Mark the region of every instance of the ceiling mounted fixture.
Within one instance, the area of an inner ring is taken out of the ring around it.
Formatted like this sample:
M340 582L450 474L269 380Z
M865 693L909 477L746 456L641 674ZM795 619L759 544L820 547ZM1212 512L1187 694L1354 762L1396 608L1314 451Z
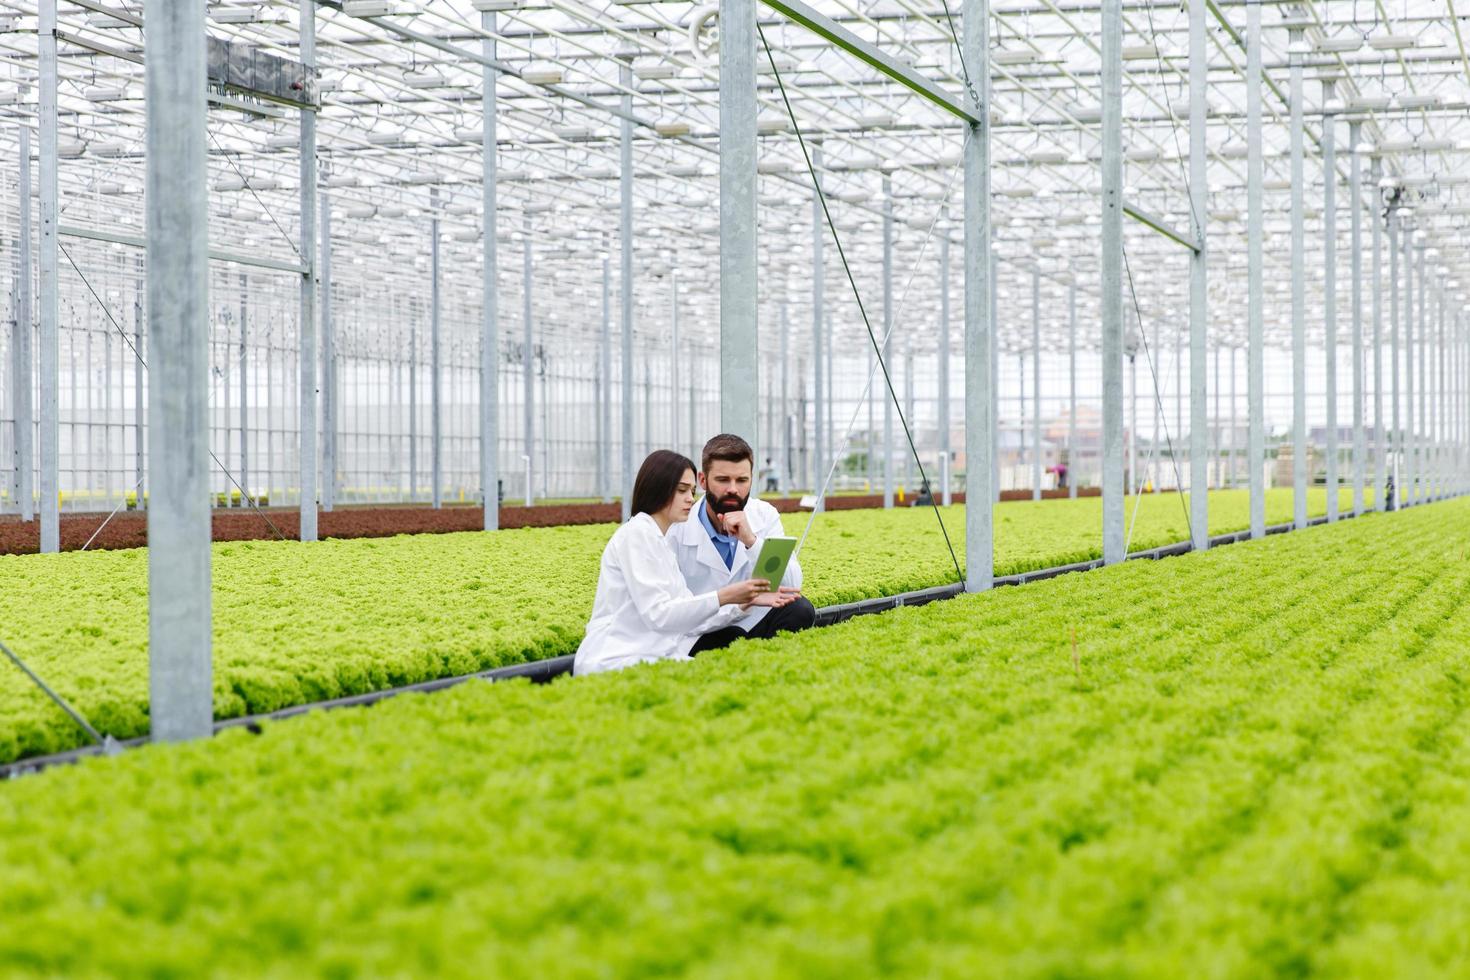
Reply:
M548 86L560 84L563 79L563 71L559 68L544 67L540 68L528 68L523 70L520 76L523 81L529 84L541 86Z
M1417 46L1417 39L1411 36L1387 34L1373 37L1368 40L1369 46L1375 50L1384 51L1392 51L1410 49Z
M1363 46L1363 37L1356 35L1339 37L1325 38L1318 39L1315 44L1315 49L1320 52L1331 53L1349 53L1357 51Z
M341 8L347 16L361 18L393 15L396 11L396 4L387 0L345 0Z

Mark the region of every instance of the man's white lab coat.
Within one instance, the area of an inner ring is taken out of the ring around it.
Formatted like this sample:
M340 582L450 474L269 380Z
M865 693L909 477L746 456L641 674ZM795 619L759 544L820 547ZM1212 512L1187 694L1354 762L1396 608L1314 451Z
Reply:
M672 548L689 589L695 593L714 591L753 576L754 563L766 536L785 536L780 515L772 505L752 495L743 509L756 540L752 547L746 548L737 541L732 566L727 568L700 518L700 510L706 506L703 496L695 504L687 521L671 527L667 539L668 546ZM793 556L779 585L799 588L802 583L802 572L798 561ZM771 609L757 606L733 624L749 632Z
M619 669L638 663L663 659L689 659L688 654L699 634L731 625L742 613L739 604L719 605L716 586L692 594L670 552L666 538L650 515L637 514L615 532L604 550L591 619L574 659L574 675Z

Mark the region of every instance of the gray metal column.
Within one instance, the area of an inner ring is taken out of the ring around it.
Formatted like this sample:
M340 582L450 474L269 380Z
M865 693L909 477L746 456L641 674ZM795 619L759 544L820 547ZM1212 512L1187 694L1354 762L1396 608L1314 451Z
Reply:
M1371 285L1372 315L1373 409L1374 450L1373 455L1373 475L1374 509L1380 512L1386 510L1385 485L1387 442L1384 424L1383 393L1383 349L1382 338L1383 314L1382 245L1384 222L1379 213L1378 203L1381 199L1378 183L1381 175L1380 159L1374 156L1370 168L1371 206L1369 212L1372 218L1372 268Z
M32 301L31 202L30 131L23 124L18 130L20 165L18 187L19 230L20 234L16 299L16 331L13 374L16 482L21 520L29 522L35 518L35 426L33 397L34 371L33 344L35 339Z
M1415 293L1414 313L1417 317L1414 333L1418 343L1408 346L1408 372L1411 388L1410 400L1419 394L1419 413L1412 415L1408 427L1408 436L1414 455L1414 502L1420 504L1426 500L1429 487L1429 401L1426 397L1429 384L1425 362L1429 348L1429 324L1424 313L1430 296L1424 287L1424 249L1428 239L1417 237L1414 249L1419 267L1419 286ZM1419 360L1419 379L1414 382L1414 362ZM1413 419L1419 419L1419 429L1414 426Z
M940 285L940 317L937 340L938 406L939 449L942 457L940 470L942 506L952 505L951 481L949 477L952 452L951 442L950 389L950 301L949 226L946 213L940 226L943 230L939 240Z
M149 374L150 469L155 486L148 514L150 723L153 740L177 740L210 735L213 721L211 662L211 520L209 511L208 354L208 224L204 5L146 0L145 43L150 56L146 64L146 209L148 309L152 359Z
M994 559L993 541L995 417L993 413L994 327L992 308L993 275L990 213L989 0L962 0L963 58L970 71L970 96L980 109L980 123L971 126L963 150L963 195L965 359L966 535L966 590L973 593L993 587Z
M136 274L134 288L134 322L133 343L135 354L133 361L134 383L135 463L136 510L145 511L148 486L145 446L146 442L145 390L147 382L144 366L147 357L145 343L144 298L146 288L145 257L139 254L135 259ZM244 334L245 321L242 315L242 466L241 485L248 488L246 468L248 458L245 452L245 413L248 407L245 399Z
M1402 448L1402 434L1400 426L1399 306L1399 253L1398 236L1399 216L1396 208L1391 208L1388 215L1388 233L1389 271L1388 288L1390 299L1390 390L1391 414L1388 457L1386 461L1386 477L1394 481L1394 498L1395 510L1403 498L1403 481L1396 473Z
M1247 61L1246 84L1247 130L1248 339L1247 352L1248 443L1246 464L1249 490L1250 535L1253 540L1263 538L1265 531L1264 466L1265 460L1263 377L1264 314L1263 303L1263 171L1261 83L1262 73L1260 0L1247 0Z
M1190 203L1196 249L1190 255L1190 518L1193 550L1202 551L1209 547L1208 498L1208 436L1206 363L1208 324L1207 266L1207 192L1206 99L1208 67L1206 49L1205 5L1200 2L1189 3L1189 133Z
M1406 503L1413 503L1417 498L1418 470L1415 402L1415 345L1418 334L1415 321L1416 296L1414 288L1415 265L1414 261L1416 238L1411 217L1404 227L1404 312L1403 321L1404 389L1403 470L1404 478L1399 497Z
M598 407L601 436L598 452L599 464L599 493L603 503L611 503L613 498L611 409L612 403L611 288L610 238L604 233L602 259L602 313L600 343L600 402Z
M1032 266L1032 321L1033 433L1032 500L1041 500L1042 478L1042 433L1040 387L1041 376L1040 315L1040 279L1039 268Z
M1445 296L1446 284L1443 276L1439 276L1436 297L1437 337L1436 342L1437 378L1435 394L1435 424L1433 432L1435 451L1435 470L1434 499L1438 500L1446 498L1445 437L1446 405L1446 367Z
M497 43L493 35L498 28L497 15L489 10L481 13L481 27L487 36L482 39L482 52L485 62L482 66L481 145L482 302L479 401L480 430L479 435L481 485L484 531L499 529L499 339L497 207L497 71L489 65L498 58ZM610 376L607 354L606 260L604 256L603 354L602 384L606 385ZM608 436L605 425L599 447L600 475L599 490L607 500L605 444Z
M442 507L442 396L441 313L440 225L438 196L436 189L431 191L430 248L430 395L431 465L431 505L435 510Z
M1238 475L1236 438L1238 431L1238 414L1239 410L1238 393L1238 357L1239 347L1233 343L1230 348L1230 382L1227 437L1226 441L1228 478L1225 485L1232 489L1236 486Z
M791 448L789 417L789 371L790 349L789 324L787 304L784 299L780 305L779 340L779 387L778 400L780 424L779 429L779 451L774 457L778 471L778 483L783 493L788 492L794 476L791 460ZM679 444L676 437L675 445Z
M320 371L322 447L321 464L321 500L323 512L331 512L334 506L337 480L336 393L334 328L332 307L331 228L330 194L324 190L320 196L320 307L321 367Z
M720 308L721 430L744 435L754 446L759 436L758 338L757 173L757 110L755 56L755 0L720 0L719 6ZM757 461L764 451L756 445Z
M256 495L250 491L249 414L248 344L248 275L242 271L239 276L240 294L239 299L240 341L239 351L240 393L239 427L241 444L239 481L243 496L250 498L241 500L241 506L250 506ZM141 336L134 340L141 358ZM135 312L141 321L141 303ZM144 268L140 260L140 284ZM140 394L139 399L139 418L142 418ZM142 495L140 484L139 499L141 507ZM141 439L139 439L139 452L141 457ZM138 368L141 372L141 360Z
M1326 514L1329 523L1337 521L1339 512L1338 499L1339 478L1338 473L1336 301L1337 283L1336 260L1336 194L1335 137L1334 82L1329 80L1323 82L1324 115L1322 121L1321 143L1324 186L1323 212L1324 272L1324 331L1326 390Z
M1077 463L1078 454L1077 449L1077 316L1075 279L1068 284L1069 326L1069 415L1067 439L1067 459L1068 493L1069 499L1076 499L1079 470Z
M316 144L316 119L313 110L304 109L300 111L300 172L301 260L306 269L301 278L299 320L300 541L317 541L317 373L318 355L315 271L312 267L316 253L317 179ZM304 66L311 67L315 61L315 0L299 0L300 58Z
M1362 323L1362 288L1361 221L1362 211L1361 162L1358 147L1361 136L1361 121L1354 120L1349 123L1350 163L1351 279L1353 392L1353 449L1352 506L1354 516L1361 516L1365 507L1366 448L1364 425L1365 404Z
M632 157L631 89L633 82L630 65L625 60L620 66L620 80L624 93L621 98L619 191L620 195L620 264L621 398L622 408L621 431L622 474L620 487L622 520L626 522L631 515L632 488L636 473L634 461L634 393L636 389L633 377L633 268L632 181L634 176ZM752 80L752 128L754 127L753 86ZM748 5L754 0L737 0ZM722 216L725 204L722 195ZM722 157L722 188L724 166Z
M535 440L535 379L534 356L533 292L532 239L531 215L523 211L522 314L523 323L522 356L523 386L523 443L526 462L526 501L534 501L535 491L536 445Z
M1103 559L1109 565L1126 559L1123 481L1123 409L1122 176L1122 0L1101 0L1101 176L1102 202L1101 239L1101 320L1103 368Z
M882 220L882 325L879 376L872 382L883 402L882 471L884 508L891 508L894 503L894 463L893 392L889 392L886 377L891 360L891 339L893 330L892 279L893 212L891 178L885 171L882 181L884 204Z
M56 20L56 0L38 0L38 65L40 73L39 111L39 371L39 468L40 552L51 553L59 551L59 379L58 152L57 119L58 78Z
M991 474L990 485L992 502L999 502L1001 490L1000 483L1000 455L999 432L1000 406L1000 360L999 337L1000 322L998 297L999 265L998 255L991 247L990 256L989 298L990 380L990 418ZM987 239L987 245L991 245L991 239Z
M681 442L680 431L679 392L680 385L679 372L679 330L678 275L677 270L671 270L670 275L671 341L670 352L670 373L671 405L670 414L672 431L671 446L675 451L679 451ZM787 338L786 306L783 300L781 307L782 417L785 418L785 366ZM691 429L691 439L696 437Z
M1289 48L1290 107L1289 118L1291 257L1290 283L1291 288L1293 399L1293 525L1299 530L1307 525L1307 473L1304 264L1305 260L1304 227L1303 74L1302 29L1289 30Z
M824 248L824 235L821 175L821 145L814 145L812 151L812 164L817 176L812 195L812 340L814 427L813 493L818 495L814 510L821 512L824 508L824 500L821 495L830 465L827 455L829 451L824 428L831 407L825 402L830 393L824 386ZM942 239L941 249L948 245Z
M408 412L409 420L408 443L408 497L410 501L415 499L417 490L418 408L417 393L418 357L418 304L416 296L409 299L409 319L410 325L408 362L406 366L408 374Z

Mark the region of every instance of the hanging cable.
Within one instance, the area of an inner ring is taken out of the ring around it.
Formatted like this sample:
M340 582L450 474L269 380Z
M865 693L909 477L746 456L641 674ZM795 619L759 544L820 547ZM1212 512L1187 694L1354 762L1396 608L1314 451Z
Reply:
M102 310L146 372L149 366L126 332L113 315L107 304L100 296L64 246L58 242L58 247L89 292L98 303ZM247 501L255 512L261 517L281 541L288 540L278 527L258 505L257 501L239 483L211 448L208 454L234 487L240 491L242 499Z
M51 700L62 710L98 745L107 750L114 745L113 738L101 734L71 705L48 685L17 655L4 643L0 641L0 651L20 670Z
M786 109L799 143L817 198L820 203L845 273L851 288L886 386L918 470L922 485L928 485L927 475L918 454L908 422L904 415L883 355L881 346L872 327L846 256L841 239L831 215L801 129L763 29L757 19L756 26ZM964 574L943 521L942 515L931 491L930 502L954 566L958 582L964 582Z
M1141 343L1151 378L1155 401L1163 427L1172 467L1176 478L1176 493L1180 501L1191 540L1193 540L1193 531L1188 504L1182 489L1182 480L1167 423L1167 415L1163 407L1157 368L1148 344L1138 299L1125 246L1122 251L1130 295L1133 305ZM1137 516L1142 498L1135 486L1135 500L1134 513L1125 542L1125 555L1137 522ZM1151 448L1151 455L1156 449L1156 440Z

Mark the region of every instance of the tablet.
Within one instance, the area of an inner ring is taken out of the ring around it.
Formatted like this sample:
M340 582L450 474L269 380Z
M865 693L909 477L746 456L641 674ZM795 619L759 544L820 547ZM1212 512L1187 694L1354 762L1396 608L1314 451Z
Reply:
M793 537L772 536L764 539L750 577L765 579L770 583L769 591L774 592L778 590L798 540Z

